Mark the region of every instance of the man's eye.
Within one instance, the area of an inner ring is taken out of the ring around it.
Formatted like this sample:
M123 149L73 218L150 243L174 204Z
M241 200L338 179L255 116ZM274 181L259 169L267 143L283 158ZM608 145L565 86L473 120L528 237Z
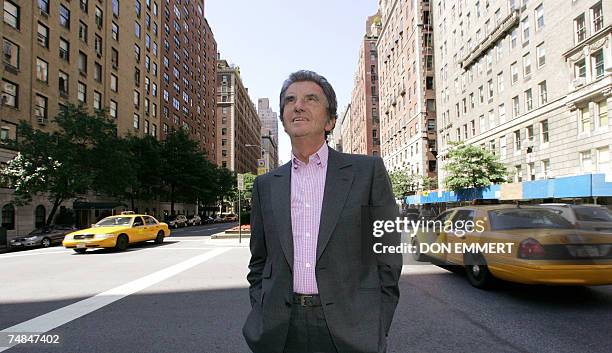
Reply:
M288 97L284 100L287 102L293 102L295 101L295 97Z

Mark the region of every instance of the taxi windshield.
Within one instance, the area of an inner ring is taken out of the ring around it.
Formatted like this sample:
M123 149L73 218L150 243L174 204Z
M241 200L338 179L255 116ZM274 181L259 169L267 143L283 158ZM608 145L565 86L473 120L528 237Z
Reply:
M119 226L128 226L131 224L133 217L107 217L95 224L96 227Z

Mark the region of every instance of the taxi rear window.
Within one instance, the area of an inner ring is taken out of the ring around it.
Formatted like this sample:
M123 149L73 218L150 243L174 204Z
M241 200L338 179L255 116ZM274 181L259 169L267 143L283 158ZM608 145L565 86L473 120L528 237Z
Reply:
M492 230L532 229L562 229L573 228L570 222L566 220L554 212L549 210L529 208L527 209L509 209L489 211L489 217Z

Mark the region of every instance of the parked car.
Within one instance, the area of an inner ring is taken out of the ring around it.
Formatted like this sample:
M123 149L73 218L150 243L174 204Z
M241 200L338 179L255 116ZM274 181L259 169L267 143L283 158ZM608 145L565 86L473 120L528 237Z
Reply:
M238 220L238 216L230 213L231 214L225 214L223 217L225 222L237 222Z
M187 224L190 226L200 225L202 224L202 220L200 216L199 215L195 215L193 216L187 220Z
M202 223L206 224L210 224L214 223L214 218L210 216L207 216L203 218Z
M76 230L76 227L61 225L51 225L36 229L31 232L26 236L14 238L9 243L10 247L48 247L54 245L61 244L65 235Z
M168 222L169 227L174 229L182 227L186 227L188 225L188 221L185 215L178 215L176 216L171 216L168 220L167 224Z
M409 221L415 221L419 220L420 211L418 209L414 208L407 208L403 210L402 209L401 215Z
M495 244L513 244L501 252L484 252L472 250L468 252L444 251L424 253L419 252L412 254L418 261L429 260L437 264L464 267L470 284L479 288L486 288L496 279L527 284L566 285L605 285L612 284L612 234L577 229L557 212L544 207L534 206L491 205L483 206L458 207L442 213L435 220L444 223L456 224L470 221L483 226L476 231L441 229L418 232L412 240L412 245L421 250L420 244L426 243L430 245L436 243L436 247L446 244L454 248L472 245Z
M221 223L225 222L225 219L224 218L220 216L216 216L214 219L214 223Z
M586 204L578 205L559 203L551 203L549 204L540 204L544 207L559 211L561 215L569 221L575 226L580 229L599 231L608 232L612 232L612 212L605 206L593 204Z
M160 222L152 216L137 214L130 212L122 212L121 215L107 217L101 220L89 228L73 232L66 235L63 242L64 247L71 249L80 254L85 253L87 249L94 248L113 248L119 251L124 251L130 244L152 240L159 244L163 243L165 237L170 236L170 230L166 223Z

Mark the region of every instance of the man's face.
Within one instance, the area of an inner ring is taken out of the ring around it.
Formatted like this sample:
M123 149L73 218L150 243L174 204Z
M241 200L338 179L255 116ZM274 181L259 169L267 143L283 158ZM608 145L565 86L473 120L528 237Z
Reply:
M329 115L327 111L328 103L323 91L319 85L310 81L301 81L291 84L288 88L284 96L285 104L283 114L283 125L286 132L291 138L298 137L315 137L319 136L324 139L325 131L331 131L334 126L333 120L329 119Z

